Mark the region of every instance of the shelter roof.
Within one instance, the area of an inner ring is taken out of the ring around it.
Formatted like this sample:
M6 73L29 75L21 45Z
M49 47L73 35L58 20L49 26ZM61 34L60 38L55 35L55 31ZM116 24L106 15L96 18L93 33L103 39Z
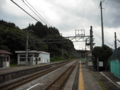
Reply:
M13 54L5 50L0 50L0 54Z
M50 53L43 51L31 50L27 52L29 53L36 53L41 54L39 53L44 54L50 54ZM15 51L15 53L22 53L20 54L24 53L22 54L26 53L26 51Z

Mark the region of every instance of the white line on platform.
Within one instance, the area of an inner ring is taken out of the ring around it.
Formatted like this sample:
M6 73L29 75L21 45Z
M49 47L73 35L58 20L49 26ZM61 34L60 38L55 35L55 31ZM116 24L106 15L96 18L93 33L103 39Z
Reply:
M115 82L119 85L120 85L120 82Z
M118 85L114 82L102 72L99 73L101 74L105 77L112 83L119 88L120 88L120 86Z
M29 90L32 89L32 88L37 86L38 85L42 85L39 83L36 84L25 90Z

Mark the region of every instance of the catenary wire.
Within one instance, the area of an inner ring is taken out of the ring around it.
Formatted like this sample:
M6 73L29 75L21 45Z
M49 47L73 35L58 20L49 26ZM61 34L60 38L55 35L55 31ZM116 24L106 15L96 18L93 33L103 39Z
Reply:
M44 23L47 23L49 26L52 26L43 18L42 15L40 15L40 13L27 0L25 0L32 7L32 9L27 5L32 11L36 14L36 13L39 14L37 15ZM32 10L32 9L34 9ZM35 12L37 12L35 13ZM24 0L23 0L24 1ZM25 3L25 2L24 3ZM33 10L34 10L34 11ZM35 12L34 12L35 11ZM39 15L39 16L38 16Z
M25 12L35 20L38 22L40 22L38 20L26 11L16 3L12 0L11 0L12 2Z
M76 1L76 5L77 13L77 26L78 24L78 7L77 3L78 4L77 0Z
M84 16L85 12L85 0L84 1L83 12L83 21L84 23L84 18L85 14ZM84 24L82 25L84 26ZM85 27L83 27L83 28L84 28Z
M104 41L108 43L106 44L108 44L112 47L114 47L112 44L107 41L106 40ZM101 39L101 37L97 34L94 32L95 35Z
M107 18L109 13L112 9L113 8L115 1L115 0L114 1L114 2L113 2L111 7L109 11L105 17L104 23L105 22L106 22L106 18ZM107 23L105 23L105 24L106 24Z
M22 0L25 5L37 15L42 21L46 24L35 12L23 1L25 0Z

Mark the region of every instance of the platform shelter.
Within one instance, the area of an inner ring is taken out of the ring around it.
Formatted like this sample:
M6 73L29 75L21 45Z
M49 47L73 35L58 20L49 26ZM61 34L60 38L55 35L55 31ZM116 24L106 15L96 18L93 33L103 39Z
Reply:
M5 50L0 50L0 68L5 68L10 66L10 55L13 54Z

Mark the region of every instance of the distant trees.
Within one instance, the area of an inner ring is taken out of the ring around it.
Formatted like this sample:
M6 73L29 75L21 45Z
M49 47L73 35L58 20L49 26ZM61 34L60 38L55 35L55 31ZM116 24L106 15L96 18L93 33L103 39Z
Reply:
M111 54L112 56L112 49L106 45L104 45L101 47L98 46L93 49L92 54L94 57L93 64L94 62L94 68L97 68L97 59L99 59L99 61L103 61L104 65L104 70L108 63L108 59L109 61Z
M120 47L119 47L115 50L114 51L112 55L111 59L114 60L118 59L120 62Z
M62 53L64 55L64 59L68 59L70 56L70 51L68 50L75 50L74 47L73 43L69 40L68 40L61 36L58 30L54 27L48 27L41 24L43 23L39 22L38 22L34 25L32 24L27 27L28 28L22 29L22 30L13 23L8 22L1 20L0 21L0 49L8 50L9 51L13 54L11 58L13 59L12 62L13 63L17 62L16 57L17 55L15 53L16 50L25 50L26 40L26 30L32 30L32 32L29 32L29 49L32 50L37 50L46 51L51 53L51 57L62 57ZM45 40L47 40L48 39L60 39L64 41L65 40L68 42L66 43L46 43ZM40 40L42 39L44 38L44 41L42 41ZM63 49L64 51L61 50Z

